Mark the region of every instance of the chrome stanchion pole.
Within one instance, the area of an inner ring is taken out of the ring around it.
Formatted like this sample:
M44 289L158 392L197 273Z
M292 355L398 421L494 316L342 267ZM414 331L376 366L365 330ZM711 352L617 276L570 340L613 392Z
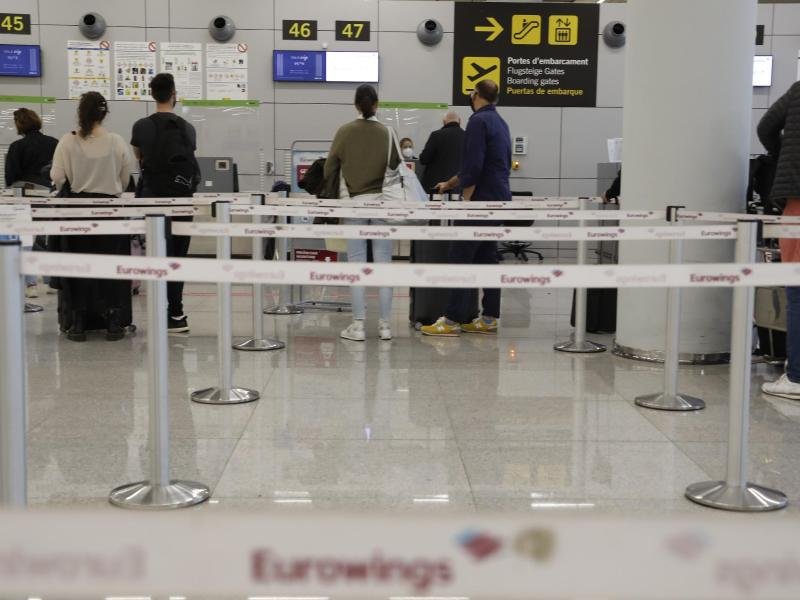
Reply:
M788 502L787 497L781 492L748 482L748 449L751 376L752 326L754 307L754 287L748 286L734 288L733 305L729 403L729 424L727 448L727 472L725 481L713 481L697 483L688 486L685 492L687 498L701 505L724 510L748 512L762 512L784 508ZM755 262L756 246L758 234L758 223L741 221L738 225L738 233L736 247L736 264L747 264Z
M26 388L26 373L23 313L24 308L23 293L23 277L20 270L20 242L16 240L2 240L0 244L0 278L3 288L0 298L0 325L4 334L0 337L0 507L24 507L27 502L26 445L27 431Z
M304 309L293 304L293 288L289 285L284 285L279 287L279 295L278 304L274 306L264 309L264 314L275 315L295 315L304 313ZM288 261L289 243L287 238L281 237L276 240L277 251L280 261ZM289 223L289 217L285 216L278 217L278 222L285 225ZM289 196L284 192L284 197Z
M253 287L252 317L253 321L253 337L242 342L234 345L234 349L245 351L263 351L276 350L285 348L285 343L281 341L264 337L263 321L264 317L263 296L263 285L256 283ZM264 238L254 236L252 244L252 260L257 261L264 261ZM263 215L253 215L253 222L256 226L263 223ZM258 195L260 205L264 206L264 195Z
M124 508L147 510L182 508L198 504L208 499L210 494L209 488L201 483L170 479L168 371L167 324L167 294L165 281L149 280L147 284L147 320L148 370L150 403L149 414L150 479L117 487L110 493L109 500L111 504ZM147 230L146 235L147 257L166 258L166 244L165 217L160 215L146 217Z
M679 351L680 322L682 289L676 287L668 288L666 316L666 325L664 359L664 392L639 396L635 398L635 404L645 408L670 411L692 411L704 409L706 404L702 399L678 392ZM669 264L676 265L683 263L683 240L670 240L669 251ZM668 211L668 221L675 223L677 208L683 207L670 207Z
M586 339L587 288L575 288L575 323L573 337L568 341L559 343L554 346L554 350L562 352L575 353L598 353L606 351L606 346ZM587 244L585 240L577 241L577 265L586 265ZM579 211L587 210L588 199L582 197L579 201ZM579 226L584 228L586 224L584 220L579 220Z
M217 284L218 290L218 347L219 381L218 387L212 387L192 392L191 401L207 404L236 404L250 402L260 399L259 392L245 388L234 387L232 383L233 368L232 363L232 309L231 282L221 282ZM220 235L217 239L217 258L221 260L229 260L231 256L231 237ZM230 224L230 202L216 202L213 206L218 224Z

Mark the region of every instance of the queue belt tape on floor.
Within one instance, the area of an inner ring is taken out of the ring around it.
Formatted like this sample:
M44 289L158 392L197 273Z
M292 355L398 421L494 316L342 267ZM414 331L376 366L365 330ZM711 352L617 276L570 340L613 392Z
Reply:
M695 517L648 519L531 514L519 516L460 516L415 514L413 518L375 515L273 514L262 512L201 512L145 514L41 510L0 512L0 585L5 597L116 598L184 597L274 599L381 598L395 600L429 599L456 600L563 598L691 598L723 600L746 598L800 598L796 529L783 520Z
M671 226L649 227L599 227L589 228L555 227L545 228L523 227L432 227L363 225L282 225L266 224L262 225L239 223L225 225L213 223L187 223L172 224L173 233L186 236L228 236L281 238L423 240L504 241L604 241L627 240L669 240L736 239L737 231L736 226L679 227Z
M21 269L24 274L32 275L114 279L129 279L283 285L435 287L452 288L622 288L719 287L782 285L796 285L800 278L800 263L770 264L730 264L632 265L615 266L603 265L550 265L458 265L343 263L158 258L62 253L30 252L22 252Z

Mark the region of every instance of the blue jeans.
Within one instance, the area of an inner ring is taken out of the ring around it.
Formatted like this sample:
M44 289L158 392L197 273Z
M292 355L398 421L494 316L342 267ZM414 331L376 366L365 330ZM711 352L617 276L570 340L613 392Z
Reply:
M800 287L786 287L787 301L787 357L788 367L786 371L787 377L794 383L800 383Z
M393 242L389 240L371 240L372 245L373 263L392 263ZM366 307L365 286L351 286L351 291L353 319L358 320L364 320L366 315ZM367 239L347 240L347 248L348 262L367 262ZM389 321L391 317L393 291L391 287L380 287L379 291L380 319ZM343 225L386 225L387 221L380 219L343 219Z
M31 286L36 284L37 280L36 276L26 275L25 278L25 282L26 286ZM11 235L0 235L0 240L6 241L11 240L17 240L19 236ZM32 246L25 246L22 250L32 250Z

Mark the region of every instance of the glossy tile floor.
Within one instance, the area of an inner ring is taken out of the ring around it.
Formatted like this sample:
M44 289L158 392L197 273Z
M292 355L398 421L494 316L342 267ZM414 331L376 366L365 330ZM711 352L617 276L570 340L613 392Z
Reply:
M248 507L268 510L505 511L588 511L623 514L716 513L682 499L686 484L724 477L728 367L681 368L681 390L706 399L709 408L693 415L642 410L632 405L634 396L660 390L662 375L658 366L619 359L610 354L574 356L553 352L553 343L569 337L568 313L571 291L504 291L502 332L498 337L424 338L407 327L408 290L396 289L393 342L377 341L375 298L371 298L369 331L373 338L364 343L342 341L337 334L350 321L347 314L320 312L291 317L265 317L267 332L287 342L287 350L265 353L234 352L235 384L260 390L261 401L239 406L209 406L190 403L188 392L216 384L216 302L214 286L189 285L186 300L192 333L169 337L173 477L202 481L213 489L213 500L201 510ZM33 504L106 506L107 493L116 486L146 478L148 415L144 297L134 298L138 332L117 343L98 336L83 344L72 343L57 333L54 295L39 297L46 312L26 315L30 393L29 493ZM776 374L769 366L754 366L750 456L753 482L780 488L789 495L792 507L767 519L800 512L800 404L761 396L756 386ZM234 288L234 333L246 337L250 327L250 288ZM591 336L609 344L611 336Z

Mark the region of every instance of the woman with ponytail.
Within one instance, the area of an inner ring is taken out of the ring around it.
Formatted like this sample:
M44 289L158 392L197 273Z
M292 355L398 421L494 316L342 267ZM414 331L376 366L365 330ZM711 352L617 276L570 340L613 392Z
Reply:
M358 118L340 127L335 136L325 163L325 182L338 181L339 198L375 199L381 197L387 166L393 169L401 162L390 130L377 120L378 96L374 87L367 83L358 87L355 94L354 106L359 114ZM351 287L353 321L350 326L341 332L340 337L355 341L364 341L366 337L365 328L366 307L364 287ZM392 340L391 324L392 288L382 286L379 290L380 313L378 325L378 337L382 340ZM373 262L392 262L393 241L373 239L372 244ZM347 241L348 262L367 262L367 239ZM345 225L372 224L386 224L382 219L344 219Z
M107 100L98 92L87 92L81 96L78 108L78 129L63 136L56 147L51 173L51 177L62 197L101 198L119 197L127 186L135 165L130 148L120 135L108 131L101 125L109 112ZM124 326L130 324L130 316L122 314L122 308L130 306L130 282L120 281L64 278L60 281L59 300L59 322L68 339L75 341L86 341L86 330L91 329L106 328L108 341L124 338ZM87 236L64 236L55 241L61 251L97 254L130 254L130 236L108 235Z

